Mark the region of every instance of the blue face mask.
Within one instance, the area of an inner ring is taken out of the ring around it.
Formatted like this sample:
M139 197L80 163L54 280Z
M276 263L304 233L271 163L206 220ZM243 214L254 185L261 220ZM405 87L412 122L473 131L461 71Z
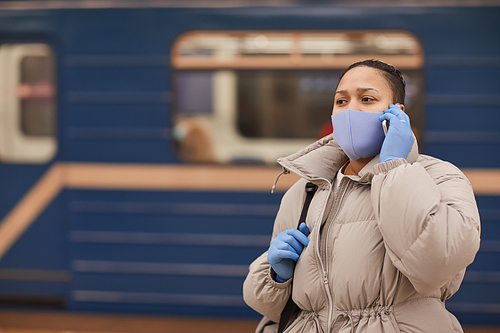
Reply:
M333 138L340 146L344 151L350 160L354 161L360 158L372 157L380 153L381 147L385 137L382 125L378 118L383 114L383 112L377 113L358 111L347 109L339 113L331 116L333 127Z

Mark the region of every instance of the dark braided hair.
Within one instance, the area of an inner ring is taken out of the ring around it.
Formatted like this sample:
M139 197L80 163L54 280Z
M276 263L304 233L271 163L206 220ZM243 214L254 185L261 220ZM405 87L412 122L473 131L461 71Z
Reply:
M406 84L404 80L403 76L400 71L393 66L378 60L372 59L370 60L366 60L354 63L351 65L341 74L340 79L350 70L355 67L364 66L374 68L380 70L386 79L393 93L393 103L399 103L404 105L405 93L405 88Z

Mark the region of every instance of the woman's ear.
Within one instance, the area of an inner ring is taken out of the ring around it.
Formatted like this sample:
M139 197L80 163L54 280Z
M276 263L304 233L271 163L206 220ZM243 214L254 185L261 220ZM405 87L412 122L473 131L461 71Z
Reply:
M396 105L399 109L400 107L401 111L405 112L405 108L404 104L398 103L394 103L394 105Z

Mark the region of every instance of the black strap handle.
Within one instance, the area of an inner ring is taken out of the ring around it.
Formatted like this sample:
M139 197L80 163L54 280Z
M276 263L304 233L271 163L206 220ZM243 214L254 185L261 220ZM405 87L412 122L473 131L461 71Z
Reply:
M281 314L277 333L283 333L290 319L294 313L298 310L298 306L294 302L292 298L292 294L290 294L289 298L286 305ZM318 187L318 186L308 181L305 188L306 193L306 197L305 201L298 224L297 229L299 229L301 223L305 222L309 207L313 197Z
M305 222L309 207L313 197L318 187L318 186L311 182L307 182L305 189L306 193L306 197L304 205L301 214L297 228L298 229L299 229L301 222Z

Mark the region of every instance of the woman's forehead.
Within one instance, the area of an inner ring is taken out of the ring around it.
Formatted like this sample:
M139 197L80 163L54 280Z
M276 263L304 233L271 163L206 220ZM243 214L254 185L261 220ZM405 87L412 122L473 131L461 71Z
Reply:
M343 78L341 79L337 88L337 91L344 90L349 90L361 88L373 88L381 92L391 89L383 73L379 70L371 67L363 66L359 66L354 68L353 68L344 74Z

